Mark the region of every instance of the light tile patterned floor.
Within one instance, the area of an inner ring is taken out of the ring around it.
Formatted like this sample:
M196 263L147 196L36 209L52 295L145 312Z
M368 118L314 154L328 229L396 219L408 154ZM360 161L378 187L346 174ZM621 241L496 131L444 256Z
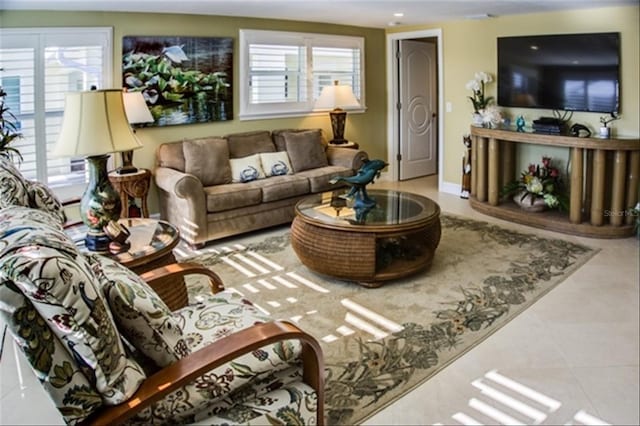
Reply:
M431 177L402 182L376 182L374 188L395 188L425 195L439 203L443 211L501 224L505 226L571 240L602 250L565 281L504 327L425 383L372 417L364 424L371 425L482 424L513 423L534 424L640 424L639 404L640 348L639 240L632 238L617 240L601 240L575 237L524 227L482 215L469 208L468 202L454 195L437 192L437 177ZM0 366L0 424L46 424L61 423L61 419L24 362L16 363L22 357L15 353L11 340L7 337Z

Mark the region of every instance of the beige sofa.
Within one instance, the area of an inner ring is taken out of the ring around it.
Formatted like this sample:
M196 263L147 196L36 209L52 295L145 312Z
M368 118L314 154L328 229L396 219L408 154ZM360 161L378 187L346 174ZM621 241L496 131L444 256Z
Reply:
M208 241L293 221L295 204L308 194L332 190L339 186L328 182L333 176L352 176L368 158L364 151L328 145L322 131L318 129L287 129L231 134L226 136L186 140L162 144L157 151L157 162L154 174L158 190L161 218L177 226L183 239L193 246L202 246Z

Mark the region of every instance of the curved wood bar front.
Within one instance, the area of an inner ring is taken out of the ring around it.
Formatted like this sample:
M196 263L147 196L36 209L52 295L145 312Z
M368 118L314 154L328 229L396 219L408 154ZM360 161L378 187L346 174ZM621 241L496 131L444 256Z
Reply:
M639 193L640 153L640 138L614 139L583 138L506 130L472 127L472 156L470 204L477 211L506 220L565 233L597 238L622 238L634 235L635 218L630 211L638 202ZM499 195L502 187L520 174L515 171L515 156L517 149L516 144L532 144L570 148L570 175L565 178L568 183L570 205L568 213L553 212L533 213L522 211L509 200L501 200Z

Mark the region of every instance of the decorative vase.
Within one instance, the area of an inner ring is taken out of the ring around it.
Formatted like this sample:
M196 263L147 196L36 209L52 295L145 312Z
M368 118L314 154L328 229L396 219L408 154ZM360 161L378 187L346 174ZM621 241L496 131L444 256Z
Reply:
M600 138L604 138L607 139L611 137L611 128L609 127L603 126L599 128L599 132Z
M522 210L530 212L541 212L546 209L546 205L544 199L539 197L533 197L533 203L532 200L532 195L524 192L520 192L513 197L514 202L519 206Z
M483 119L482 114L478 113L474 113L473 116L473 120L472 122L473 126L479 127L483 127Z

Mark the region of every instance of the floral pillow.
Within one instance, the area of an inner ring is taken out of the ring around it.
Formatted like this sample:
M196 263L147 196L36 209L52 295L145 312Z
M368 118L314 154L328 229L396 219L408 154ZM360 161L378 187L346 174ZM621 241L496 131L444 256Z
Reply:
M21 174L11 161L0 156L0 209L14 205L29 206L29 194L25 179L23 178Z
M60 224L66 222L66 217L62 205L58 199L48 187L42 183L25 179L15 165L8 160L0 157L0 208L5 208L11 206L22 206L35 208L50 212Z
M49 212L56 217L59 222L63 224L67 221L67 218L62 205L58 198L55 195L47 185L34 181L29 181L30 207L44 210Z
M59 224L41 223L43 212L32 215L24 207L13 207L2 211L2 226L0 230L0 268L2 282L9 282L26 297L48 326L50 331L68 351L80 369L100 394L106 404L118 404L127 400L137 389L145 377L139 365L128 358L106 302L95 285L96 277L84 257L60 229ZM51 355L42 353L43 358Z
M103 293L107 299L119 330L131 344L153 361L160 367L170 365L191 352L182 336L182 328L162 299L137 275L122 265L110 259L95 255L86 257L97 277Z

